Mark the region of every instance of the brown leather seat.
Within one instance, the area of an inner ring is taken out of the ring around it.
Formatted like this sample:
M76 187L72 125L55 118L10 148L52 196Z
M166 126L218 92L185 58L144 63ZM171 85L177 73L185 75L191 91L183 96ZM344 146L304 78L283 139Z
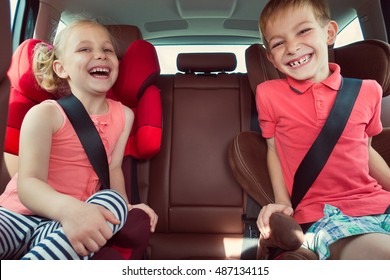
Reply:
M138 166L138 182L142 200L147 202L157 213L159 217L156 231L151 237L149 259L240 259L243 236L243 226L241 218L245 208L244 193L232 175L227 160L228 147L231 140L238 132L249 129L250 107L252 95L246 75L223 73L236 69L236 59L233 53L197 53L195 54L180 54L177 59L178 68L181 72L174 75L162 75L157 84L161 90L163 113L163 135L161 151L155 158Z
M385 127L382 133L373 138L372 145L382 156L389 165L390 163L390 46L386 43L378 40L366 40L335 49L329 49L330 61L334 61L340 65L342 70L342 75L346 77L375 79L382 86L384 94L382 105L382 122ZM274 201L273 191L268 174L266 159L266 151L267 149L265 141L258 132L250 131L237 133L229 150L229 160L234 175L237 180L245 191L261 205L265 205ZM265 49L259 44L254 44L247 49L246 54L246 59L248 75L252 91L254 94L258 84L264 81L283 77L266 58ZM318 256L306 249L300 248L298 250L285 252L278 257L282 259L316 259Z

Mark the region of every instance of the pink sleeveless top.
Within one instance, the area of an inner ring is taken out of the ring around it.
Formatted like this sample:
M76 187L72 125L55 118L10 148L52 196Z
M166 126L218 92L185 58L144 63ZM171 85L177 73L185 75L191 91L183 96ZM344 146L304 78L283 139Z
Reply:
M59 104L53 100L47 100L46 102L51 102L57 105L63 116L64 122L59 130L52 136L52 145L49 163L48 180L49 185L59 192L67 194L83 201L87 199L98 190L100 186L98 177L94 171L74 129ZM106 114L90 116L94 123L98 131L104 145L109 163L111 162L112 154L116 144L124 128L125 122L124 110L123 105L119 102L108 99L109 109ZM3 207L18 213L29 215L34 214L20 202L17 192L17 179L18 173L9 182L4 193L0 197L0 205Z

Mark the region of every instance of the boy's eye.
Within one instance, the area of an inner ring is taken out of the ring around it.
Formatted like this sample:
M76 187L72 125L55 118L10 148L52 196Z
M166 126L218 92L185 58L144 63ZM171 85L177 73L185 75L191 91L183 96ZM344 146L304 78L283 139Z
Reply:
M88 52L91 50L88 48L82 48L81 47L80 52Z
M304 34L311 30L311 28L304 28L306 29L302 29L299 33L300 34Z
M281 40L280 42L276 42L272 44L271 45L271 49L273 49L282 45L283 43Z

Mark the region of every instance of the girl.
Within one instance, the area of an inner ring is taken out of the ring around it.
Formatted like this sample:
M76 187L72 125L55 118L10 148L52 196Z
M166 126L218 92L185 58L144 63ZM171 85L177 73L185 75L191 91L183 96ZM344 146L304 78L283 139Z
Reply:
M98 191L100 187L99 181L73 128L62 109L56 101L48 100L32 108L26 115L21 129L19 171L12 179L0 199L0 235L2 242L0 249L0 259L89 259L104 246L109 239L124 226L129 212L129 217L143 210L150 217L150 232L154 231L157 221L157 216L153 210L144 204L130 205L127 199L121 165L125 147L134 119L133 112L122 104L106 98L106 93L117 80L119 63L115 51L113 39L108 31L103 25L91 20L80 20L68 26L58 34L53 46L46 44L38 44L34 53L34 73L38 82L44 89L60 95L73 94L81 101L94 123L102 139L108 157L111 190Z

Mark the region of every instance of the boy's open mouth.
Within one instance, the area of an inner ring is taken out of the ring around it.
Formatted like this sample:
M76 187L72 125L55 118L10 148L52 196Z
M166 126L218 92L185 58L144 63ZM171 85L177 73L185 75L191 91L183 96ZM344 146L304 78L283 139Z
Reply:
M305 64L310 61L310 60L312 56L312 54L308 54L310 55L307 55L303 57L298 60L292 61L288 63L289 66L293 68L295 68Z

